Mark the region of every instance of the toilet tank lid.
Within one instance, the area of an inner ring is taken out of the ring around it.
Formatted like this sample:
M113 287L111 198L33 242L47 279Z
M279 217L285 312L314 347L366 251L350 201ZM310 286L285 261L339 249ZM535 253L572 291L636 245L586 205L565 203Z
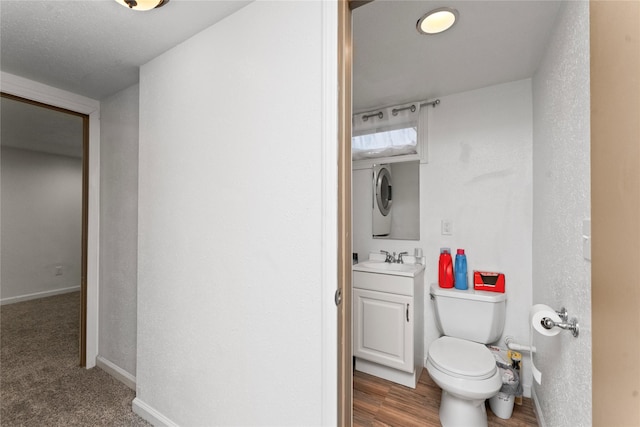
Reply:
M471 289L465 290L461 290L454 288L441 288L436 284L432 284L430 290L431 295L442 297L458 298L463 299L481 301L495 303L505 301L507 298L505 293L486 291L482 291Z

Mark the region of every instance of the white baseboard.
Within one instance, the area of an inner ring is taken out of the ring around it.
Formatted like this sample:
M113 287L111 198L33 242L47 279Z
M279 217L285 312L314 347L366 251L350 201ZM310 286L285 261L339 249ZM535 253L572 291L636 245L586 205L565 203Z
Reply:
M135 391L136 389L136 377L131 374L102 356L98 356L96 359L96 365L107 373L127 386L131 389Z
M178 427L178 425L147 404L137 397L132 401L132 406L133 412L140 416L142 418L156 427L160 426L167 427Z
M532 398L534 405L534 411L538 424L539 427L546 427L546 423L544 419L542 410L537 396L535 392L535 388L533 386L531 389Z
M419 380L423 367L417 366L412 373L402 371L378 364L364 359L356 358L355 369L362 372L372 375L415 389Z
M529 384L523 384L523 396L527 398L532 398L532 386Z
M0 305L5 305L36 299L48 297L62 294L80 291L80 285L76 286L40 292L18 296L5 298L0 299Z

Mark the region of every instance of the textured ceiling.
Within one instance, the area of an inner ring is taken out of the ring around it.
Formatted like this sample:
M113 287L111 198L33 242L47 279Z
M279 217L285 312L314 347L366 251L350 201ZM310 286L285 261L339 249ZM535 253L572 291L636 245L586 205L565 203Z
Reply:
M458 1L454 0L392 1L377 0L354 11L353 31L354 79L353 86L355 111L432 98L525 78L532 77L546 48L561 2L548 0L538 1ZM459 12L459 20L453 28L441 34L429 36L418 34L415 23L425 12L442 6L455 7Z
M0 66L3 71L95 99L100 100L136 83L140 66L246 5L250 1L196 1L172 0L161 8L146 12L132 11L111 0L42 1L22 0L0 0Z

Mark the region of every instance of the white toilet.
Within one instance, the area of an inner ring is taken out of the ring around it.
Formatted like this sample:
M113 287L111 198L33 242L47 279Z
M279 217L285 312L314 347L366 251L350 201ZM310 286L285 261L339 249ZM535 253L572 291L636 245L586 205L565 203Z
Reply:
M497 394L503 384L494 357L485 345L496 342L502 334L504 326L506 302L506 294L486 291L447 289L432 285L430 293L438 329L444 335L436 340L429 346L426 367L432 379L442 390L442 397L439 411L440 421L443 427L487 427L485 400Z

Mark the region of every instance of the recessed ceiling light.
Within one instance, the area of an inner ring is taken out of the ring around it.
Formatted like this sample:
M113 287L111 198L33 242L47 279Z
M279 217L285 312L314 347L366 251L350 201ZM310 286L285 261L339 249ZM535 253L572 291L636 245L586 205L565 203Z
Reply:
M164 5L170 1L168 0L116 0L116 2L122 5L131 9L141 11L145 11L160 7Z
M447 30L453 26L458 17L458 12L456 9L444 7L432 10L421 17L418 21L416 26L419 33L424 34L437 34Z

